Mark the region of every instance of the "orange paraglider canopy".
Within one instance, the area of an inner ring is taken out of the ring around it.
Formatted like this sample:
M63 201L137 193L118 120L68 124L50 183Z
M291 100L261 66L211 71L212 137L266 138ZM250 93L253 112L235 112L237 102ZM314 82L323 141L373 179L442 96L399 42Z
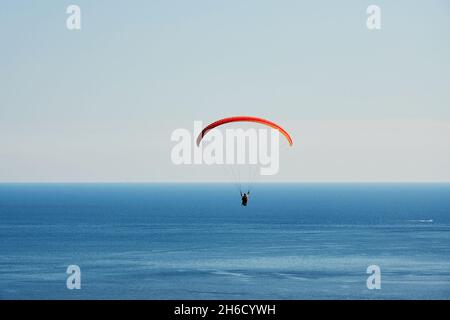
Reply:
M230 117L218 120L210 124L203 129L199 135L196 142L198 147L201 141L206 134L211 130L215 128L224 124L235 122L254 122L269 126L279 131L288 141L290 146L293 146L293 141L288 132L281 127L275 123L265 119L256 117L248 116L236 116L234 117Z

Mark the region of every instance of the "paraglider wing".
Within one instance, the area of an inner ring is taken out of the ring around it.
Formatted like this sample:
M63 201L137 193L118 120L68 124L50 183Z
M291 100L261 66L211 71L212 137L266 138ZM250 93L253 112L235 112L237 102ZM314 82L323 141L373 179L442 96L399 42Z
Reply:
M237 116L233 117L230 117L218 120L212 123L205 127L199 135L196 142L197 146L199 146L201 141L206 134L211 130L216 127L229 123L234 122L254 122L269 126L279 131L288 141L290 146L292 146L293 142L289 134L281 127L275 123L268 120L256 117L248 116Z

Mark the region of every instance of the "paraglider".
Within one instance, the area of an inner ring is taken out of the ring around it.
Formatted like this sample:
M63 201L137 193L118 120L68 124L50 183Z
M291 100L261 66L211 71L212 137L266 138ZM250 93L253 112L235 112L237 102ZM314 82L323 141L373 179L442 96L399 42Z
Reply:
M247 122L258 123L272 128L276 130L284 136L288 142L290 147L293 145L293 141L291 137L287 131L277 124L271 121L261 118L249 116L237 116L233 117L230 117L218 120L206 126L199 134L196 141L198 148L203 139L208 132L217 127L221 126L225 124L237 122ZM242 186L240 186L241 206L247 206L249 198L250 192L249 188L243 190L249 190L246 192L242 192ZM238 178L240 181L241 173L236 174L232 172L233 176Z
M242 200L241 205L243 206L247 206L248 199L250 192L249 190L247 193L242 193L241 191L241 202Z

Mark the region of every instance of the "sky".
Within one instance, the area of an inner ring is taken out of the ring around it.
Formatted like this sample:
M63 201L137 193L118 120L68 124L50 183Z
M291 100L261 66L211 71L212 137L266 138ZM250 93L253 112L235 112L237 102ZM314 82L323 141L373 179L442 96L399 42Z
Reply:
M276 182L450 182L450 2L446 0L414 1L352 1L244 0L212 1L203 0L127 1L43 1L4 1L0 7L0 182L215 182L228 180L224 170L215 166L176 166L171 161L171 133L178 128L192 129L195 119L207 123L226 116L249 115L267 118L282 125L294 138L294 147L281 149L279 174L261 180ZM81 30L68 30L66 7L76 3L81 9ZM367 6L375 4L381 8L381 30L367 30Z

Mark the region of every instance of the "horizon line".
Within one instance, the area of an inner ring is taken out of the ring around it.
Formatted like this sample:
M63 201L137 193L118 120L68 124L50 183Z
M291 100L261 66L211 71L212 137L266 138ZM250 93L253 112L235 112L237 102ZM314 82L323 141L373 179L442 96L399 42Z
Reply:
M236 184L235 182L221 181L0 181L0 185L3 184ZM253 184L450 184L450 181L276 181L272 182L268 181L263 181L259 182L250 182ZM249 183L244 181L241 183Z

